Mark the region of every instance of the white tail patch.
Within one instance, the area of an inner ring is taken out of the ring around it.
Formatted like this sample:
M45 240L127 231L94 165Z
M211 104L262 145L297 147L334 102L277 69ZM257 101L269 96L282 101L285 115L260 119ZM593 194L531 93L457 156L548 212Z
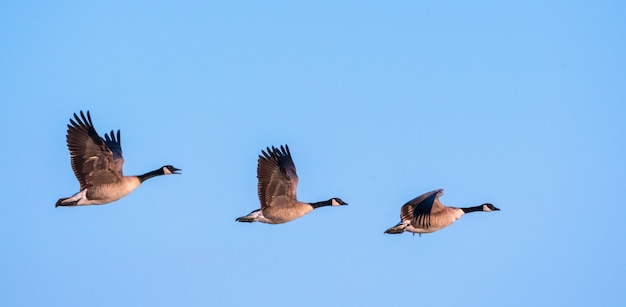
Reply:
M61 203L67 203L76 202L76 205L81 205L85 203L86 197L87 189L83 189L85 190L80 191L72 196L73 197L68 198Z

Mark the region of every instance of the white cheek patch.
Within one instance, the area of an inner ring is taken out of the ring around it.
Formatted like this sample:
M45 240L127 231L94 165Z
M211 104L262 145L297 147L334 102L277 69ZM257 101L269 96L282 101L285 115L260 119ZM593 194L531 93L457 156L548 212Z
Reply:
M331 205L334 206L340 206L340 204L334 199L331 200Z
M483 211L486 212L492 212L492 211L487 205L483 205Z
M165 175L166 174L172 174L172 173L168 168L164 167L162 168Z

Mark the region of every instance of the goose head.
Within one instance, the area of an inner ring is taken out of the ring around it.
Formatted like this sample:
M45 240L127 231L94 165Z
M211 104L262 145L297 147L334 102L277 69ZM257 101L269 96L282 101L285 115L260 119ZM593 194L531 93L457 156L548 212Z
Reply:
M349 205L343 201L339 198L332 198L331 200L331 204L332 206L336 206Z
M170 165L166 165L162 167L162 170L165 175L174 174L180 174L180 172L177 172L182 170L177 168Z
M488 212L497 211L501 210L490 203L486 203L482 205L482 211Z

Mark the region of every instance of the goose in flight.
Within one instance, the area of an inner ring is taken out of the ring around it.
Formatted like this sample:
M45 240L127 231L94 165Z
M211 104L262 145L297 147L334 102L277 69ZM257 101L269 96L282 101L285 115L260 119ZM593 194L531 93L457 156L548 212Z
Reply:
M399 234L405 231L416 233L420 235L424 233L431 233L451 225L463 215L467 213L479 211L489 212L501 210L491 204L487 203L478 206L462 208L444 206L439 200L439 197L443 195L443 189L438 189L433 191L423 194L411 200L401 207L400 217L401 221L396 225L386 230L385 233L390 234Z
M117 200L129 194L146 180L156 176L176 174L181 170L170 165L166 165L153 171L137 176L124 176L122 171L124 162L121 146L120 131L116 134L112 131L104 135L104 139L99 136L93 125L89 111L85 114L80 110L80 117L75 113L68 126L66 140L70 152L72 169L80 184L80 191L69 198L61 198L56 202L55 207L64 206L77 206L106 204Z
M258 196L261 204L261 208L253 211L247 215L237 218L236 221L241 222L260 222L272 224L276 224L285 223L301 217L317 208L325 206L339 206L348 204L338 198L334 198L324 201L312 203L299 202L296 197L296 191L298 182L298 178L295 166L290 153L289 147L286 145L279 148L272 147L262 151L262 155L259 155L257 168L258 188Z

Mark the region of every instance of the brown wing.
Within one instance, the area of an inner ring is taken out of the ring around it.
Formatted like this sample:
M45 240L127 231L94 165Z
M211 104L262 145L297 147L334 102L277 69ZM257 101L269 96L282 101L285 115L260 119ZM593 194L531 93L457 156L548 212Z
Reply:
M121 175L123 175L123 168L124 160L122 155L121 142L120 130L117 131L117 135L115 135L113 129L109 135L105 134L105 138L104 140L105 144L111 151L113 156L113 160L115 165L115 170Z
M412 220L414 217L414 206L409 203L407 203L401 207L401 210L400 215L401 221Z
M271 205L273 206L288 205L296 200L296 192L298 181L296 170L288 147L286 144L279 149L272 146L271 150L268 146L267 151L262 151L262 155L259 155L257 168L258 188L258 194L262 209ZM278 197L286 201L272 202L276 197Z
M123 165L123 160L119 146L119 142L114 139L109 142L118 144L119 152L117 163L113 160L113 152L109 148L103 139L99 137L93 126L89 111L87 111L87 116L81 111L79 116L74 112L74 119L70 119L71 126L69 124L66 138L71 157L71 165L76 177L80 183L80 189L82 190L91 186L120 180L123 175L121 169Z
M402 206L400 215L402 220L411 220L411 222L414 226L422 228L429 228L430 224L430 214L443 210L445 207L440 203L438 199L443 193L443 189L438 189L433 191L425 193L411 200Z

